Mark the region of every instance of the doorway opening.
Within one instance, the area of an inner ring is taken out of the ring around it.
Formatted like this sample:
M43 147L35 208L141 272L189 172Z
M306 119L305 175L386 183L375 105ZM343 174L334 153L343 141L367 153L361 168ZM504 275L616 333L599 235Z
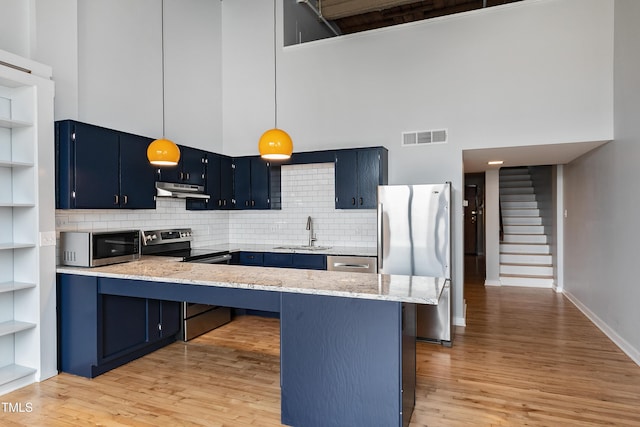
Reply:
M468 284L477 283L484 284L485 276L485 215L484 211L485 193L485 173L466 173L464 181L464 200L463 204L464 218L464 256L465 260L464 271L464 280L465 288Z

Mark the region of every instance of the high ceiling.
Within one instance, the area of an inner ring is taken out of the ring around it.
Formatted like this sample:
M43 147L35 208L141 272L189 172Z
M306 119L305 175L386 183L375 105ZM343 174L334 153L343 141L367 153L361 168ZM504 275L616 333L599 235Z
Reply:
M342 33L346 34L411 22L478 9L516 2L521 0L430 0L426 1L402 0L320 0L319 9L322 16L337 25Z

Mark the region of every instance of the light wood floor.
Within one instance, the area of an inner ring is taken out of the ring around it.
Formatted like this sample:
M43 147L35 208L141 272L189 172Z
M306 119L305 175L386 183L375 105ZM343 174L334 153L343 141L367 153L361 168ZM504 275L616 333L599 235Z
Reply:
M567 299L549 290L514 288L483 288L481 264L477 276L468 275L465 286L469 327L458 328L453 348L418 342L417 403L410 426L591 426L595 425L640 426L640 369L579 312ZM29 413L7 413L0 404L0 426L194 426L280 426L279 378L279 325L277 320L246 316L188 343L176 343L92 380L65 374L0 397L0 402L31 403L33 410ZM473 274L476 266L470 258L466 271Z

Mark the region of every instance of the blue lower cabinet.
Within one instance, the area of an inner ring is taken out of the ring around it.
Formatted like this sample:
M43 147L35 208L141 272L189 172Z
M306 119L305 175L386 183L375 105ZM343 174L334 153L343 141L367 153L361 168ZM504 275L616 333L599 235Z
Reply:
M344 298L328 296L283 293L281 303L281 422L286 425L311 427L376 426L407 426L412 414L415 398L415 305L389 301Z
M281 267L279 268L293 267L293 253L272 253L268 252L263 254L263 266L268 267Z
M152 299L99 293L101 281L112 281L118 279L102 279L94 277L59 274L57 282L58 314L58 367L60 371L91 378L156 350L176 340L176 336L180 330L180 302L162 301Z
M305 269L326 270L326 255L322 254L292 253L276 252L240 252L234 256L233 264L248 266L256 266Z
M182 303L173 301L157 301L160 306L160 319L157 337L159 339L170 339L177 338L177 336L181 331L181 315Z
M91 378L93 374L92 368L98 366L99 356L98 343L98 307L97 278L86 276L58 275L57 279L58 335L58 371L65 372Z
M326 261L326 255L320 254L309 254L297 253L293 255L293 267L296 268L305 269L326 270L327 266Z
M263 253L259 252L240 252L238 260L239 265L250 266L263 266Z
M102 340L99 339L99 349L101 343L101 349L98 353L100 361L107 360L112 357L120 355L147 343L149 336L148 332L147 311L148 300L143 298L134 298L111 295L99 295L99 312L102 312L98 326L98 336L102 335Z

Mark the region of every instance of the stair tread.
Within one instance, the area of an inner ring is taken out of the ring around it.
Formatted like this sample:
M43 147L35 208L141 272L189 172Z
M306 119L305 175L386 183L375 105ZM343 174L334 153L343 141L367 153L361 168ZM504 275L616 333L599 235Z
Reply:
M525 266L530 267L528 266L543 267L553 267L553 264L539 264L521 263L505 262L501 262L500 265L505 266Z
M506 242L502 241L499 243L503 244L512 245L550 245L547 243L541 243L537 242L531 243L524 243ZM519 234L505 233L505 235L519 235L517 236L528 235L526 234ZM533 236L538 236L538 234L529 234Z
M532 256L551 256L551 254L533 253L512 252L502 252L502 251L498 254L503 255L513 255Z
M517 278L538 279L553 279L553 276L548 275L546 276L530 275L510 274L500 274L500 277L511 278Z

